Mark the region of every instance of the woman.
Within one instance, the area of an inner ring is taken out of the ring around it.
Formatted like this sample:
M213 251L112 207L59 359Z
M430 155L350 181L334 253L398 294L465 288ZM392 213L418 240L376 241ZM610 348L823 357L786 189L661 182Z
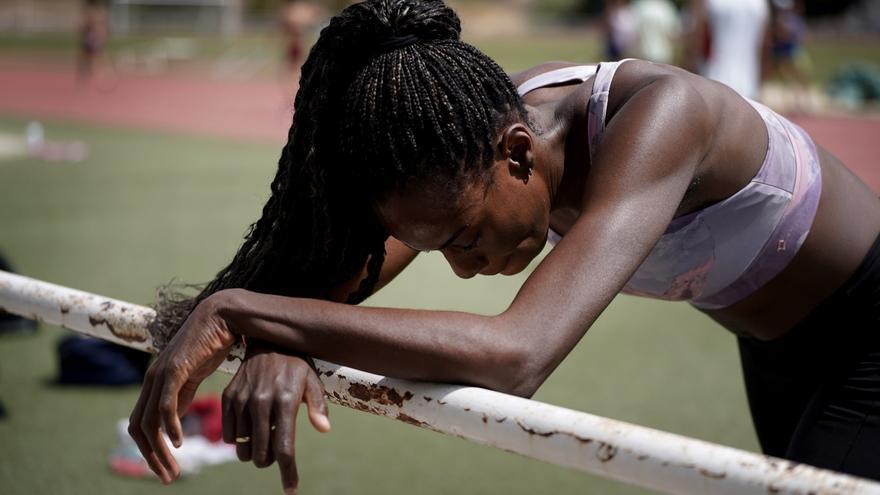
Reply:
M528 397L533 394L621 289L660 298L688 300L739 336L751 407L763 449L768 453L866 476L878 477L877 423L877 344L871 341L878 322L880 203L870 190L829 154L815 147L803 131L760 105L749 103L727 87L675 68L640 61L584 66L553 62L508 77L491 59L459 40L459 20L441 1L372 0L349 7L325 28L304 66L294 119L266 207L233 260L195 299L160 306L158 330L180 329L151 369L131 418L130 431L153 469L167 483L179 472L160 434L163 428L176 445L181 441L178 412L185 409L200 382L214 370L240 335L248 339L249 355L226 392L225 439L238 442L240 458L265 466L278 459L287 491L295 487L292 416L302 397L318 430L329 428L319 382L304 360L260 347L258 340L284 350L395 377L475 385ZM421 251L440 250L459 277L518 273L541 251L549 235L559 243L529 277L508 309L498 315L360 307L337 302L358 303L393 278Z

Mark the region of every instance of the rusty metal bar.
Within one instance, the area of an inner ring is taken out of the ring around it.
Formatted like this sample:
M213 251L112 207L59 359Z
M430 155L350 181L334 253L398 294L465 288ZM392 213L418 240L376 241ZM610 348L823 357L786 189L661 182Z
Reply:
M414 382L389 378L321 361L316 361L328 397L335 403L540 460L663 492L682 495L703 494L880 495L880 484L867 480L576 411L477 388ZM0 309L148 352L156 352L146 326L155 313L147 308L0 271ZM227 372L235 372L239 360L231 359L221 369Z

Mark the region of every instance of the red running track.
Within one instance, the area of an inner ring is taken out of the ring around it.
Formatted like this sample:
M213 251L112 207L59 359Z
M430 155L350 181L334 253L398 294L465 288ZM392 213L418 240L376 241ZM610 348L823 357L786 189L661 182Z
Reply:
M0 113L36 119L59 119L148 130L178 132L278 142L285 138L292 114L292 96L285 98L280 85L267 82L241 82L200 79L193 76L155 77L123 75L117 78L112 90L77 84L72 72L41 70L0 69Z
M112 92L77 85L70 71L0 68L0 114L21 116L26 118L72 120L104 125L258 140L281 144L285 138L292 111L292 95L285 95L279 83L252 81L240 82L181 76L145 77L123 75L119 77ZM831 150L880 195L880 119L848 118L801 117L792 119L805 128L819 144Z

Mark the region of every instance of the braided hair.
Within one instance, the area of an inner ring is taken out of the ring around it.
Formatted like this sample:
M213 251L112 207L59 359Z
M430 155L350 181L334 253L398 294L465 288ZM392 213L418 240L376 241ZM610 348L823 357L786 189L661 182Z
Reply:
M220 289L235 288L299 297L326 298L332 288L367 269L367 275L347 301L356 305L372 293L385 258L384 243L388 236L371 206L411 183L441 184L453 195L470 177L485 176L494 155L493 144L500 127L515 118L528 123L526 112L511 80L492 59L460 39L461 26L457 15L440 0L368 0L348 7L325 26L304 64L294 104L294 117L262 215L247 231L244 242L230 263L194 297L184 297L171 288L160 292L153 335L160 343L179 327L196 304Z

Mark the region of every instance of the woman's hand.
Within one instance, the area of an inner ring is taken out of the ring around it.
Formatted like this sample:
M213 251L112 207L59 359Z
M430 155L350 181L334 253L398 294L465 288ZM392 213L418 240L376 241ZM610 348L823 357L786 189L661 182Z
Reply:
M180 417L188 408L197 389L203 380L216 370L226 357L235 341L235 336L220 316L216 299L209 298L198 305L147 372L139 398L130 417L129 432L153 472L166 484L179 477L180 470L163 437L162 431L166 432L175 447L179 447L183 439Z
M236 444L238 457L243 461L252 461L259 468L269 467L274 461L278 462L284 492L289 495L297 492L298 476L295 461L295 428L297 412L302 401L306 403L310 421L316 430L323 433L330 430L323 385L314 370L301 358L276 352L255 341L249 341L247 357L223 393L223 437L225 442Z

